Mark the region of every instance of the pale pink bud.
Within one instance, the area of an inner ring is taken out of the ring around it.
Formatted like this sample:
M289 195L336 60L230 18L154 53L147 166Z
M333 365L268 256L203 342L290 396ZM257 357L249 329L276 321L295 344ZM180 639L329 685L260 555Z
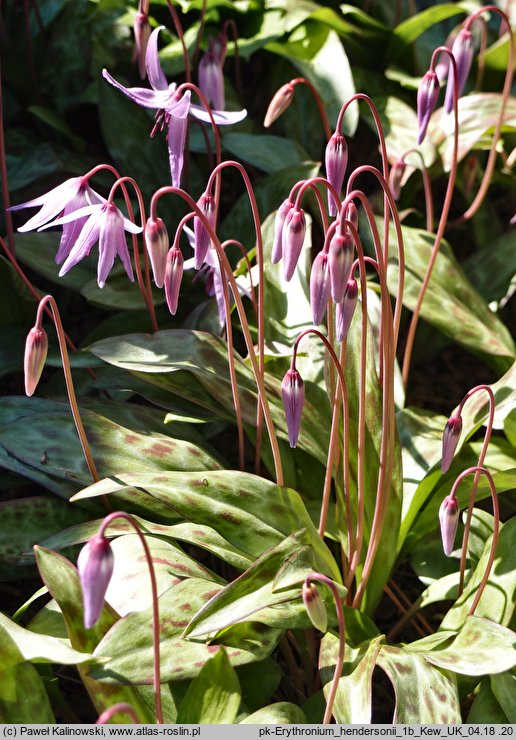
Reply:
M151 28L148 19L148 15L142 12L138 12L135 17L134 25L135 45L135 54L141 79L144 80L146 76L146 54L148 42L151 32Z
M339 132L335 132L331 137L327 145L325 152L325 157L326 177L335 190L340 194L347 166L348 158L348 147L345 137ZM331 194L328 191L328 207L330 216L335 216L337 213L337 206Z
M462 95L471 66L474 54L472 33L463 28L458 34L452 46L452 54L455 58L457 73L457 77L458 97ZM453 108L454 88L453 71L448 77L444 106L445 112L450 113Z
M346 289L343 300L337 304L336 311L336 335L339 342L344 341L347 336L355 310L358 298L358 284L354 277L347 281Z
M458 501L454 496L448 495L443 501L439 510L439 519L444 553L447 557L452 553L455 538L458 526L459 517L460 513L459 508Z
M301 425L301 419L304 402L304 383L298 371L294 369L289 369L285 375L282 384L282 399L286 418L289 441L291 448L296 447Z
M329 264L331 283L331 295L335 303L339 303L343 300L353 261L354 253L354 242L351 236L346 233L343 235L335 233L330 241L329 252Z
M210 243L210 237L208 232L201 219L197 215L194 219L195 253L195 269L200 269L205 260ZM198 207L203 212L211 226L215 226L216 207L215 198L209 192L204 192L197 202Z
M84 625L88 629L94 626L99 618L103 607L105 596L113 571L114 559L112 550L108 539L102 535L97 534L89 540L87 544L83 547L78 557L77 566L83 595L84 613Z
M286 110L291 103L293 98L295 86L290 82L281 87L274 95L268 107L264 121L264 127L268 128Z
M301 251L304 241L306 229L306 222L304 212L302 209L293 208L289 210L285 219L282 231L282 237L284 268L284 276L286 281L290 281L295 270Z
M177 247L173 247L169 250L166 261L165 282L165 294L168 307L171 314L174 316L177 310L179 294L183 272L183 256L181 250Z
M225 56L225 48L223 52L219 43L215 49L213 39L210 39L209 49L202 57L199 64L198 75L199 88L209 102L216 110L221 111L225 109L225 102L224 81L222 68L223 60Z
M350 201L347 207L346 212L345 219L353 225L356 230L358 230L358 225L359 221L357 208L353 201Z
M288 213L293 207L294 204L287 198L281 205L279 209L276 211L274 231L274 239L271 257L271 262L274 264L278 263L281 259L283 255L283 245L282 232L285 219Z
M24 369L25 391L27 396L32 396L40 379L46 359L48 350L48 337L44 329L35 326L30 331L27 337L25 345L24 364Z
M447 472L451 465L460 437L462 429L462 419L460 415L452 415L446 423L443 434L442 447L442 457L441 468L443 474Z
M424 140L430 118L435 108L439 94L439 84L437 76L434 71L427 71L422 79L418 90L417 99L418 133L417 140L418 146Z
M393 196L396 201L399 199L401 192L401 183L406 167L405 163L403 159L397 159L392 167L390 171L389 178L389 186L393 195Z
M317 587L312 583L308 586L305 580L302 589L302 596L305 608L312 623L315 628L324 633L327 631L327 614L324 602Z
M311 270L310 281L310 300L314 325L318 325L322 323L326 309L327 303L329 299L331 286L330 283L329 262L327 253L319 252L314 260Z
M167 255L169 247L169 239L167 230L162 218L149 218L146 223L144 234L145 242L152 268L155 283L158 288L162 288L164 283L165 270Z

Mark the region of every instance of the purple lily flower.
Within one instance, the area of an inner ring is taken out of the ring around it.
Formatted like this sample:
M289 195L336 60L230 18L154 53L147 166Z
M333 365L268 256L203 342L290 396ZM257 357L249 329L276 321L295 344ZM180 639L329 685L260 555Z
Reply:
M18 232L26 232L43 227L48 222L61 214L66 216L86 206L105 203L107 201L92 189L83 177L75 177L67 180L57 187L38 197L18 205L12 206L9 210L16 211L24 208L41 206L40 210L24 224L18 228ZM56 264L61 264L69 254L87 220L87 215L64 223L59 248L55 258Z
M42 226L41 230L87 217L85 222L59 273L60 278L64 275L81 260L89 254L95 242L99 240L99 257L97 278L99 287L103 288L108 275L113 266L116 254L120 257L130 281L134 281L133 271L124 233L124 229L134 234L141 233L142 227L138 226L123 216L119 209L112 203L108 201L103 203L86 206Z
M102 535L97 534L88 541L79 554L77 564L83 596L84 610L84 624L87 629L91 628L98 622L104 603L105 595L113 572L114 562L114 556L108 539Z
M299 373L296 369L290 368L285 375L282 382L282 398L286 419L289 442L291 448L296 447L301 425L301 420L305 397L303 381Z
M179 187L183 161L187 127L187 119L189 114L202 122L210 123L210 116L203 107L190 103L191 92L187 91L183 94L178 94L176 83L168 84L158 58L158 35L163 26L159 26L151 34L148 41L145 61L147 74L152 89L136 87L127 88L119 83L104 69L102 73L105 79L135 103L146 108L157 109L156 123L151 132L151 137L159 129L167 128L167 139L172 183L174 187ZM212 115L217 125L225 125L237 123L245 118L247 111L230 112L213 110Z
M208 101L215 109L222 110L225 108L225 97L223 71L223 66L226 54L226 40L222 35L217 39L210 38L208 51L203 56L200 61L198 71L198 77L199 87Z
M445 555L450 556L452 552L460 515L460 512L457 497L450 495L442 501L439 511L439 518L443 548Z

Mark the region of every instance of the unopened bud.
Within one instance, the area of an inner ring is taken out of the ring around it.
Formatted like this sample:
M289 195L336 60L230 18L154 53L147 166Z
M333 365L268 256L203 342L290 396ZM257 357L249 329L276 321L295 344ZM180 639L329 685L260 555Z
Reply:
M322 323L329 298L331 288L328 255L323 252L319 252L313 262L310 277L310 301L314 326Z
M346 211L345 220L349 221L353 225L356 230L358 230L358 226L359 220L358 215L358 211L353 201L350 201L347 207Z
M351 278L347 283L343 300L337 304L336 311L336 337L339 342L344 341L347 336L355 310L358 298L358 285L355 278Z
M301 251L304 241L306 230L306 223L304 211L300 209L293 208L289 210L285 219L282 231L282 237L284 268L284 276L286 281L290 281L295 270Z
M171 314L175 315L178 305L179 294L183 273L183 266L184 262L181 250L177 247L173 247L169 250L166 261L165 282L165 294L168 308Z
M194 220L195 252L195 269L200 269L205 260L210 243L210 236L201 218L195 216ZM215 225L216 207L215 198L210 193L204 192L197 202L197 205L204 214L209 223L213 228Z
M296 447L301 425L301 419L304 403L304 383L298 371L294 369L289 369L285 375L282 384L282 399L285 412L289 441L291 448Z
M264 127L268 128L286 110L292 101L294 93L295 85L290 82L281 87L274 95L268 107L264 121Z
M441 468L443 474L447 472L451 465L460 437L462 429L462 419L460 415L453 415L447 420L443 434L442 447L442 457Z
M389 176L389 186L393 195L393 196L396 201L399 199L401 192L401 182L405 171L406 165L403 159L397 159L391 169Z
M302 596L305 607L309 617L314 627L324 633L327 631L327 614L324 602L317 587L311 582L308 586L305 580L302 589Z
M225 101L224 82L222 66L223 58L226 54L222 54L218 46L216 51L213 43L213 39L210 39L209 49L203 56L200 61L198 71L198 77L199 87L209 103L217 110L222 111L225 107Z
M439 510L439 518L443 548L445 555L448 556L452 553L455 538L458 526L459 517L460 513L459 508L458 501L454 496L448 495L443 501Z
M352 237L346 233L342 235L336 232L331 239L329 249L329 264L331 283L331 295L335 303L339 303L343 300L353 261L354 253L354 242Z
M335 132L331 137L327 145L325 152L325 157L326 177L335 190L340 194L347 166L348 158L348 147L345 137L339 132ZM330 216L334 217L337 213L337 206L332 195L328 191L328 207Z
M148 19L148 15L142 12L138 12L135 17L134 25L135 45L135 54L141 79L144 80L146 76L146 54L148 42L151 32L151 28Z
M106 592L112 575L114 563L113 553L108 539L102 535L97 534L88 541L79 554L77 564L83 596L84 612L84 626L89 629L94 626L98 620L103 607Z
M279 209L276 212L274 230L274 239L271 257L271 262L274 264L278 263L281 259L283 255L283 226L288 212L292 209L294 204L287 198L281 205Z
M463 28L456 37L452 47L452 54L455 58L457 73L457 92L459 98L462 95L472 63L474 52L472 36L471 32ZM454 97L454 92L453 67L451 67L451 72L448 76L444 107L446 113L450 113L453 109Z
M149 218L146 223L144 234L145 242L152 268L155 283L158 288L162 288L164 283L166 260L169 247L169 239L167 230L162 218Z
M418 146L424 140L430 118L435 108L439 94L439 83L436 73L430 70L426 72L422 79L418 90L417 99L418 133L417 140Z
M48 351L48 337L44 329L35 326L30 331L25 342L24 369L25 390L26 396L32 396L40 379L46 359Z

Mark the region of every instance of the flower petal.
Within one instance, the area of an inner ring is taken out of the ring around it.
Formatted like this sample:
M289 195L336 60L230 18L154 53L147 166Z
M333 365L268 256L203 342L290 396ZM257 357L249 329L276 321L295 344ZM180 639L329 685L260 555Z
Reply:
M75 177L67 180L60 185L36 199L31 200L11 208L8 210L16 210L27 207L37 206L42 205L41 210L31 218L22 226L18 228L18 232L26 232L39 227L62 212L70 200L76 197L82 182L82 177Z
M170 101L171 94L169 90L153 90L146 88L135 87L133 88L127 88L119 83L108 73L106 69L103 69L102 73L104 77L109 83L122 92L130 99L137 104L144 107L156 109L166 109Z
M48 223L40 227L37 231L41 231L51 227L71 222L76 220L84 216L89 216L96 213L99 215L103 204L91 204L78 209Z
M168 142L169 162L173 187L180 187L180 181L184 158L184 148L186 139L187 127L187 118L190 107L190 91L187 91L170 112L170 117L168 131Z
M97 280L99 288L103 288L108 275L113 266L120 240L121 233L123 238L123 222L122 215L112 203L104 212L100 221L99 246L99 256L97 274Z
M164 90L168 90L168 84L159 61L158 50L158 41L159 31L166 27L159 25L151 34L148 41L145 60L147 76L152 87L155 91Z
M237 123L243 120L247 116L247 111L244 109L240 111L225 111L213 110L211 111L215 122L218 125L228 125ZM190 109L190 113L197 119L206 123L211 123L210 117L207 111L202 106L191 104Z
M84 225L78 238L75 244L61 268L58 276L62 277L81 260L88 255L96 241L98 240L100 231L99 214L95 212L91 214Z

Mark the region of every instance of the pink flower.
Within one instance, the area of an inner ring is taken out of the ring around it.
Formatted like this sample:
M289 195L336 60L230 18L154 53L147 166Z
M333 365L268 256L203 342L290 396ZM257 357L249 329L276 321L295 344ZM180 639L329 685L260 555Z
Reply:
M24 359L24 369L25 391L27 396L32 396L40 379L46 359L48 350L48 337L44 329L41 327L34 326L30 331L26 339Z
M442 447L442 459L441 468L443 474L447 472L451 465L460 437L462 429L462 418L458 415L453 415L447 420L443 434Z
M301 425L301 419L304 403L304 383L298 371L294 369L290 368L285 375L282 384L282 399L285 412L290 448L296 447Z
M112 550L108 539L102 535L97 534L88 541L79 554L77 565L83 595L84 613L84 625L88 629L94 626L99 619L104 603L105 596L113 571L114 559Z
M450 495L445 498L442 503L439 510L439 519L444 553L447 557L452 553L455 538L458 526L459 517L460 513L457 499Z

